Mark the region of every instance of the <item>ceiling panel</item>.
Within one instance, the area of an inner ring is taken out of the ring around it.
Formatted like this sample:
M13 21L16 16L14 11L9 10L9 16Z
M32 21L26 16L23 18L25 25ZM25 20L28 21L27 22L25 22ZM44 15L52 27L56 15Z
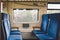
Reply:
M48 1L46 0L8 0L9 1ZM6 1L6 0L2 0L2 1Z
M60 2L60 0L7 0L10 1L43 1L54 2ZM4 1L8 1L6 0L1 0Z

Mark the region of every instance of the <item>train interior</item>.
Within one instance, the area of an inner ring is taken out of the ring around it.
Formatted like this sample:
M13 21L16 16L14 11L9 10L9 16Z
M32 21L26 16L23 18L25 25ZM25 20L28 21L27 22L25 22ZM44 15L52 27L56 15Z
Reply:
M2 26L1 30L2 28L1 33L1 40L60 40L60 0L1 0L1 14L2 24L1 24Z

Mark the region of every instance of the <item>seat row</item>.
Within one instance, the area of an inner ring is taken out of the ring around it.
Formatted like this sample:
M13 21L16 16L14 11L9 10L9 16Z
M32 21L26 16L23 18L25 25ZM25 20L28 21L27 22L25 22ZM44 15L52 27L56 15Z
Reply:
M60 20L59 16L60 18L60 13L56 14L57 13L53 14L44 14L42 17L41 30L33 30L34 35L40 40L57 40L58 35L60 27ZM22 36L20 31L18 30L11 30L11 26L9 18L9 15L5 13L2 13L2 23L5 30L4 32L6 33L6 40L22 40Z
M11 30L11 26L9 18L9 15L5 13L1 13L2 15L2 24L5 30L4 31L6 35L6 40L22 40L22 36L20 31L18 30Z
M59 16L60 18L60 13L57 13L53 14L44 14L42 17L42 21L40 30L34 30L32 31L36 37L40 40L58 40L58 35L60 27L60 20Z

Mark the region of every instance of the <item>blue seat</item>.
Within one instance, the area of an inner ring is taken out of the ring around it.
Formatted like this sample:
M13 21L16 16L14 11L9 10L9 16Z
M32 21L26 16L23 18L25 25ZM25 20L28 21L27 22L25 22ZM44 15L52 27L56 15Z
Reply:
M10 24L9 15L5 13L2 13L2 20L7 20L8 29L10 30L11 34L12 36L12 34L16 34L19 35L20 33L20 31L18 30L12 30L9 28L11 28Z
M16 35L14 34L18 35L22 33L18 30L12 30L10 29L10 34L13 35L11 34ZM10 26L11 28L10 23L8 19L7 23L9 27L10 28Z
M7 14L3 13L2 14L3 20L2 18L3 27L4 27L6 32L6 36L7 40L12 40L10 39L15 40L22 40L22 35L20 34L21 32L20 31L16 32L11 32L10 25L9 27L8 21ZM3 17L3 15L4 15L4 16Z
M8 40L22 40L22 39L21 35L13 35L9 36Z
M45 34L40 34L36 35L39 39L40 40L57 40L57 35L60 22L59 19L60 21L59 17L56 17L59 15L51 14L50 13L50 17L49 15L50 19L49 23L48 32Z
M44 14L43 16L42 14L42 21L41 28L40 29L42 30L34 30L32 31L35 35L38 34L46 33L47 31L47 26L48 28L47 24L48 26L48 21L49 19L48 14Z

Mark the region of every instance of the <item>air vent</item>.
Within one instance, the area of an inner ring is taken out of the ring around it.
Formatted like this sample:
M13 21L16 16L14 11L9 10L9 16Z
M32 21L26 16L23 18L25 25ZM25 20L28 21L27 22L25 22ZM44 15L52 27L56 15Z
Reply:
M29 28L29 24L23 24L23 28Z

